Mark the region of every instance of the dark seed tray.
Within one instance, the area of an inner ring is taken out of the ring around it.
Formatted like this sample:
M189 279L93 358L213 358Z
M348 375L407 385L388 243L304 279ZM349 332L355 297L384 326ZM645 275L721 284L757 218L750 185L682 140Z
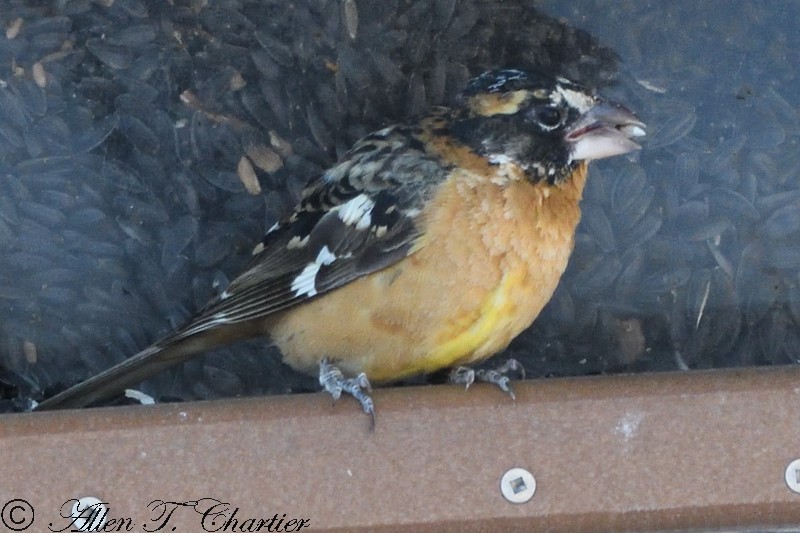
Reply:
M492 67L542 68L595 86L637 111L650 127L644 150L632 160L609 160L593 165L583 204L584 213L571 263L555 296L536 323L507 350L535 376L793 363L800 353L800 215L798 89L795 55L800 39L793 22L800 18L800 4L792 2L555 2L451 0L388 1L154 0L4 0L0 18L0 395L6 410L24 408L26 400L57 391L135 353L187 319L243 267L255 242L293 204L305 183L369 130L422 113L432 105L448 104L470 76ZM266 341L254 341L219 350L148 381L141 389L162 400L209 398L315 389L315 382L284 367Z

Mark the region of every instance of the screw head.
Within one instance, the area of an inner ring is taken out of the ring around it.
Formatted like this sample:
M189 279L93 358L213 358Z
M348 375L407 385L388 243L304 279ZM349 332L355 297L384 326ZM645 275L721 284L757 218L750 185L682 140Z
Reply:
M796 459L790 462L785 471L785 481L790 490L796 493L800 494L800 459Z
M516 467L508 470L502 477L500 483L501 492L506 499L512 503L527 503L533 496L536 489L536 482L534 477L531 472L522 468Z

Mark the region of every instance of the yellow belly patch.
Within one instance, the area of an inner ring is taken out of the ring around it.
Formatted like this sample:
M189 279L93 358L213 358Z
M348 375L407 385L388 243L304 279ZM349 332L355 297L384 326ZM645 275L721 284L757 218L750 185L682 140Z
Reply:
M418 362L419 366L408 373L428 372L462 363L469 363L487 357L505 346L517 332L510 332L504 321L509 321L514 315L515 304L511 295L524 282L525 274L522 270L516 270L504 275L499 286L488 295L484 304L480 307L478 319L465 329L461 328L443 332L440 336L442 343L432 350L428 355Z

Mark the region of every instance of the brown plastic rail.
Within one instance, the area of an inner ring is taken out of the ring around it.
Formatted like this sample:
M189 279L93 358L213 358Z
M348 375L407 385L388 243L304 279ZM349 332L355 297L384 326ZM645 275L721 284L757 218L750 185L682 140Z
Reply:
M792 490L800 485L800 435L800 367L530 381L516 384L516 402L492 386L476 385L467 391L454 386L381 389L374 393L378 414L376 430L369 432L369 419L346 397L335 405L323 394L0 416L0 531L64 531L81 524L70 518L75 502L103 502L84 525L98 531L518 531L583 532L787 527L800 525L800 495Z

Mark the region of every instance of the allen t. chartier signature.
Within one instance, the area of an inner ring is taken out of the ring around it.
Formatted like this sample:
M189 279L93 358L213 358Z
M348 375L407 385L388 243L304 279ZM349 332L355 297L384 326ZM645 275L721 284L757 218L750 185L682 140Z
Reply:
M200 516L200 525L203 531L216 532L295 532L311 526L311 518L292 518L283 513L276 513L270 517L247 517L240 514L240 508L214 498L200 498L202 499L181 502L167 501L158 499L150 502L147 507L150 512L150 517L138 526L147 533L162 531L176 531L173 522L177 521L176 510L190 508ZM65 502L61 509L61 517L66 521L59 524L49 523L49 530L55 532L78 531L94 531L98 532L119 531L133 531L137 525L132 517L112 517L110 505L92 497L91 501L72 499Z

